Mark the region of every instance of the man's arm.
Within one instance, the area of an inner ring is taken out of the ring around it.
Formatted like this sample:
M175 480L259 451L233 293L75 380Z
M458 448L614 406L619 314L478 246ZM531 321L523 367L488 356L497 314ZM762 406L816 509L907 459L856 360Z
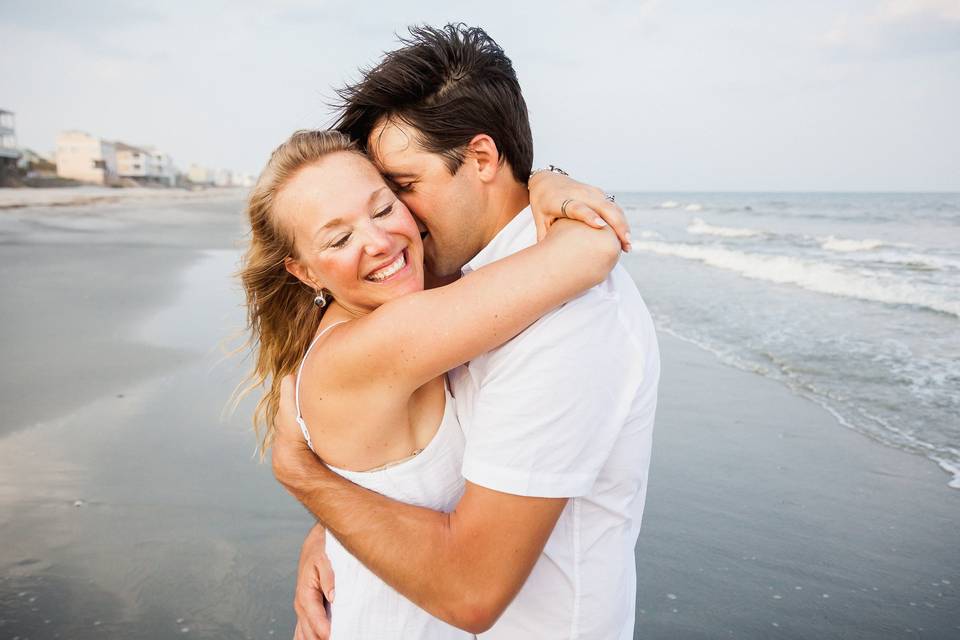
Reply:
M455 511L448 514L402 503L363 488L330 471L297 439L278 436L273 449L273 467L276 478L326 526L354 556L390 585L431 614L469 632L480 633L490 628L514 597L530 573L567 501L563 498L533 498L502 493L469 483ZM290 419L284 408L277 421Z
M273 461L276 478L317 516L349 551L383 580L430 613L470 632L481 632L493 624L519 590L532 569L569 497L587 495L615 443L643 376L645 356L625 333L615 296L599 291L581 297L542 318L511 344L520 351L500 352L495 370L486 377L475 405L464 461L464 475L470 482L454 513L446 514L397 502L346 481L319 462L301 440L293 416L291 381L284 380Z

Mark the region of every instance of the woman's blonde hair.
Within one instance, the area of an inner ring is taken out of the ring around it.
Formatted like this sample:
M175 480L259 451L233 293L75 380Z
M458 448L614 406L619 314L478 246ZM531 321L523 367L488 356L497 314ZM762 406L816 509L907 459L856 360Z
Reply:
M239 275L246 293L248 338L246 347L255 352L255 364L236 395L236 401L258 387L269 387L257 404L253 416L253 425L258 441L261 461L273 442L275 433L274 421L278 411L282 378L296 370L322 318L323 309L314 304L315 292L286 270L286 258L296 256L292 231L281 226L274 208L277 194L298 170L332 153L344 151L359 153L355 145L346 135L334 130L299 130L273 151L267 164L249 195L247 210L250 226L250 244L242 260Z

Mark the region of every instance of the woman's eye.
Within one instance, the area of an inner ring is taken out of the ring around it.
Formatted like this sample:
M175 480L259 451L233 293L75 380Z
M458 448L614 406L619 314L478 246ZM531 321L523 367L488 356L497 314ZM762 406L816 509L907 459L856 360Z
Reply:
M346 244L350 237L350 234L346 234L336 241L330 245L336 249L342 247Z
M413 188L413 184L411 181L410 183L398 184L396 186L397 191L405 193L411 192Z
M394 203L391 203L390 205L375 214L374 218L379 218L384 217L392 213L393 209Z

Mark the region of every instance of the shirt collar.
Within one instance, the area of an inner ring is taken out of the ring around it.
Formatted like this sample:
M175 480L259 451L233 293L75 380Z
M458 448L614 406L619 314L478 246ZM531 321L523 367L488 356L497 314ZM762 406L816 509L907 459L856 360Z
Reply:
M536 228L529 205L521 211L506 225L493 238L482 250L461 269L463 274L469 273L495 261L528 247L536 243Z

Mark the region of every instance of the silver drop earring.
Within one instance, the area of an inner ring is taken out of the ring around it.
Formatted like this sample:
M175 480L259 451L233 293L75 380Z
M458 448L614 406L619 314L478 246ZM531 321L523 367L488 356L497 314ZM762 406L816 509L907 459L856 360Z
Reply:
M314 304L320 308L325 308L328 302L325 293L321 288L314 299Z

